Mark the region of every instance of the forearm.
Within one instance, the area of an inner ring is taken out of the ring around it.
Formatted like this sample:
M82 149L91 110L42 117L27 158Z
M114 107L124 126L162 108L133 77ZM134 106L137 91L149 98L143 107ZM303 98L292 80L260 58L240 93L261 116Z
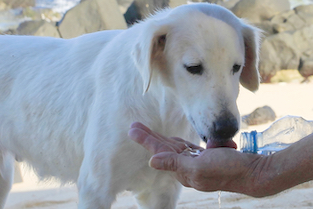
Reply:
M250 191L247 191L248 195L251 195L256 197L260 197L272 195L280 192L284 190L313 179L313 133L298 142L292 145L286 149L275 154L261 158L257 164L253 169L250 177L252 184Z

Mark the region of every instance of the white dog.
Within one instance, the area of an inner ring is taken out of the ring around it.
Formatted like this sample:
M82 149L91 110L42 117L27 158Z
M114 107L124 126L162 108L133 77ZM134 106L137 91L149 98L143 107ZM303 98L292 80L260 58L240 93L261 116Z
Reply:
M77 182L79 191L79 209L109 209L117 194L124 190L130 190L137 194L137 199L141 208L157 209L168 209L175 208L181 186L170 172L157 171L147 166L151 154L139 145L128 139L127 133L132 122L139 121L145 124L155 131L167 136L176 136L198 143L200 138L210 143L210 147L233 146L234 142L231 139L238 129L240 118L236 104L240 84L252 91L257 90L259 84L258 63L259 31L236 17L230 12L222 7L206 3L198 3L165 10L126 30L98 32L67 40L50 38L21 36L0 36L0 205L2 209L12 184L13 163L15 159L29 163L41 178L55 177L64 182Z

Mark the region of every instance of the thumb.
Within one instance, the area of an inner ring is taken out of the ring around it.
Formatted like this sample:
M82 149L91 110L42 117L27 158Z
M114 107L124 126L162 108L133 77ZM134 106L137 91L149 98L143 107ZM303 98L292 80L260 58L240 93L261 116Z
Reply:
M159 153L151 157L151 158L149 162L149 166L156 169L160 170L173 171L177 171L179 164L181 155L178 154L174 152L161 152L163 153Z

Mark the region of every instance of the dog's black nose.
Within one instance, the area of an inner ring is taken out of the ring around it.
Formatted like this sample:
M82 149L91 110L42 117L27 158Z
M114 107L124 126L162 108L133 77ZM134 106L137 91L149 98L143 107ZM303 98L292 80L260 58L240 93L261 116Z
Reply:
M238 130L238 123L236 118L231 114L226 114L224 115L214 122L213 123L213 137L220 140L232 138L236 133Z

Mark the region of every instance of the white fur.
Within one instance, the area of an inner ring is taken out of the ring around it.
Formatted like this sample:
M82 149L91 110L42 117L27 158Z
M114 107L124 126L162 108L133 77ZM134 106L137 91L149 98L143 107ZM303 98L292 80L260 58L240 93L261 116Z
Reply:
M128 139L127 133L131 122L140 121L155 131L167 136L178 136L198 144L199 140L195 133L203 137L212 138L212 124L226 111L233 114L239 122L239 115L236 104L239 88L239 80L247 88L253 91L257 89L259 80L257 69L258 55L258 30L238 19L224 8L209 4L192 4L162 11L155 15L125 31L103 31L68 40L38 37L18 36L0 36L0 203L1 209L11 186L13 167L13 156L30 164L41 178L57 177L63 182L77 182L79 190L79 209L86 209L110 208L117 194L124 190L132 190L136 195L141 208L158 209L168 209L175 208L181 186L169 172L157 171L147 166L151 154L139 145ZM184 64L199 64L201 61L205 72L201 75L193 75L184 68ZM246 66L237 73L232 73L232 67L235 63ZM166 34L165 46L159 37Z

